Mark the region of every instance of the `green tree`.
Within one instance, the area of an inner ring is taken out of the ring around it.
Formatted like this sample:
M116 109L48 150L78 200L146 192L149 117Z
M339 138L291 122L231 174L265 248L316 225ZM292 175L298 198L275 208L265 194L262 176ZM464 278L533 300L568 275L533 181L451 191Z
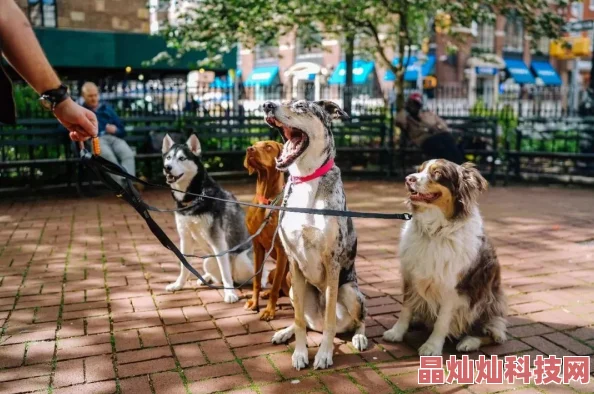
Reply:
M238 43L244 48L253 48L258 44L277 45L279 39L289 33L298 31L301 44L308 48L321 47L321 38L335 38L343 41L347 63L347 82L345 93L350 94L352 83L352 62L355 49L359 54L379 61L397 77L394 85L397 107L401 108L404 101L404 76L407 64L403 61L393 64L392 54L401 59L410 58L410 48L421 43L435 29L445 34L453 43L466 38L457 33L455 27L470 26L473 21L480 23L495 20L496 14L505 15L513 13L522 19L525 31L536 41L541 37L555 38L559 36L564 20L561 12L567 9L567 0L329 0L187 0L182 2L174 23L167 26L163 31L170 48L175 49L174 56L164 55L157 60L174 61L190 50L203 50L208 54L203 66L220 60L220 53L228 50ZM354 49L355 38L357 45Z

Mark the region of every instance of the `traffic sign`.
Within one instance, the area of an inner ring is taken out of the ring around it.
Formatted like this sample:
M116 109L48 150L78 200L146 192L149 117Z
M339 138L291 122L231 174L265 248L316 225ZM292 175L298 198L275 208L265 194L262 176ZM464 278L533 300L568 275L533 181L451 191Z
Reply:
M590 30L594 29L594 20L584 20L582 21L570 22L564 25L563 30L563 31L568 32L576 32Z

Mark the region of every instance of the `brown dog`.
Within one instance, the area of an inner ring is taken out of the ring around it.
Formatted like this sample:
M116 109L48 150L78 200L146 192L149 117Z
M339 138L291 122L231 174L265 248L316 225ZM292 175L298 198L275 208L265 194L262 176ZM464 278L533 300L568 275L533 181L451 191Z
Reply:
M275 141L259 141L247 149L244 165L250 175L257 171L258 178L253 203L269 205L283 190L285 182L283 173L276 169L276 158L280 156L283 145ZM276 304L282 287L284 295L288 295L289 290L286 280L288 267L287 258L279 236L277 235L271 257L276 260L276 269L273 270L274 274L269 276L269 280L272 284L271 290L261 294L262 298L268 298L267 307L260 313L260 319L269 321L275 317ZM254 266L255 272L261 271L266 252L272 247L272 240L278 224L278 210L272 214L269 222L260 234L253 240L254 258ZM246 218L247 227L250 234L254 234L258 229L268 214L268 210L249 206ZM258 310L258 300L261 291L262 271L253 279L253 296L245 304L245 309Z

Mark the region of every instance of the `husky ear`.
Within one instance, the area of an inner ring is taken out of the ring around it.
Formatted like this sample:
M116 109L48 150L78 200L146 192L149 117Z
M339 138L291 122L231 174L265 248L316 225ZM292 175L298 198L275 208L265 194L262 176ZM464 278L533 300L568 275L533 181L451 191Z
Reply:
M341 109L339 105L331 101L325 100L315 101L315 103L321 107L330 115L332 119L349 119L348 115L345 111Z
M192 134L188 140L187 145L192 153L197 156L201 156L201 145L198 138L195 134Z
M165 134L167 135L163 138L162 145L162 153L164 154L169 151L174 144L174 143L173 139L168 135L170 134Z

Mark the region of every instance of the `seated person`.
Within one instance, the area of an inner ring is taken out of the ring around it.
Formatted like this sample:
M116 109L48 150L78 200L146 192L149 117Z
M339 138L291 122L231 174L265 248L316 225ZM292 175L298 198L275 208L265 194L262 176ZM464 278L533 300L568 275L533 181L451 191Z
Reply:
M84 100L83 106L95 113L98 123L98 130L101 152L101 156L108 160L121 165L129 174L136 175L135 160L135 155L133 151L123 138L125 135L124 125L111 106L105 103L100 102L100 96L97 86L91 82L86 82L82 87L82 96ZM116 176L112 176L121 183L124 182L124 178Z
M461 165L465 161L464 155L451 134L445 121L437 115L427 110L423 110L423 99L421 93L412 93L405 102L405 107L397 115L396 120L396 124L408 137L414 144L421 148L424 153L432 159L445 159Z

